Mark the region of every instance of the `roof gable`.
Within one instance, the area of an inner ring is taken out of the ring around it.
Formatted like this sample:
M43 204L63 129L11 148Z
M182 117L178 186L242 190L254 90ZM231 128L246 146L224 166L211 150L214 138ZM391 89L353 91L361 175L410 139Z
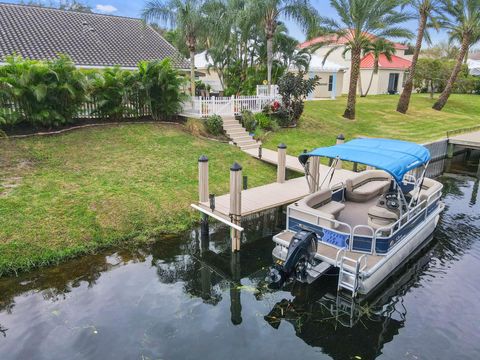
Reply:
M170 44L158 33L139 19L99 14L60 10L56 9L12 4L0 4L0 60L14 53L26 58L37 59L51 59L61 53L70 56L75 64L81 66L110 66L119 65L125 67L135 67L141 60L155 60L170 57L174 66L181 68L189 68L189 62Z

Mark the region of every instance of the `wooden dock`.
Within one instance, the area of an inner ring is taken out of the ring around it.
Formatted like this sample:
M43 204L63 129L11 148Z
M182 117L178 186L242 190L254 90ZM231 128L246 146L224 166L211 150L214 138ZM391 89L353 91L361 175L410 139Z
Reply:
M257 159L274 165L278 165L278 153L272 150L263 148L262 151L262 156L260 159L258 148L250 149L242 150L246 153ZM303 166L299 162L298 158L290 155L286 155L286 168L300 173L305 173Z
M309 194L309 188L305 177L301 176L281 183L277 182L241 191L241 217L257 213L295 202ZM320 165L320 184L323 184L323 189L341 182L345 183L346 179L354 174L352 171L337 168L330 182L329 167L325 165ZM230 194L220 195L215 197L215 214L225 219L230 219ZM287 155L286 168L299 172L304 170L296 157ZM261 160L272 164L276 164L277 154L275 151L264 149ZM208 211L211 211L209 202L200 202L199 206ZM328 179L324 178L328 175Z
M449 144L461 146L466 147L470 149L480 149L480 129L479 131L469 132L451 136L448 140L449 140Z

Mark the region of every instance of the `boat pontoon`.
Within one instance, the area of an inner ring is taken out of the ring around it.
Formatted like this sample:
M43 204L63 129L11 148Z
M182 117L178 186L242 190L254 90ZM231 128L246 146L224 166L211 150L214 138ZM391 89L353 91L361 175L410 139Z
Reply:
M272 283L280 286L290 277L309 284L334 267L339 271L338 288L350 291L353 296L369 293L384 280L426 240L436 227L444 205L441 201L442 184L425 176L430 157L429 151L423 146L403 141L382 139L357 139L346 143L317 149L300 155L299 159L304 167L311 194L287 207L287 228L272 239L276 244L273 253L276 264L270 275ZM330 185L340 161L346 161L367 166L367 170L359 172L343 172L341 182ZM320 157L330 159L331 167L322 178L318 173Z

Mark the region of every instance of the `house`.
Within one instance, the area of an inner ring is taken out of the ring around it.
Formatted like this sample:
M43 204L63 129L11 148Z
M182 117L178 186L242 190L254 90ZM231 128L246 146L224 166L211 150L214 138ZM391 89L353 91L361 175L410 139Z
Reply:
M381 94L401 92L402 91L407 72L411 65L411 56L405 54L408 47L402 44L394 43L396 51L390 62L385 56L380 56L379 73L373 76L372 83L369 94ZM350 78L351 53L345 51L348 41L348 35L339 38L333 35L331 36L323 36L312 39L299 45L299 48L306 48L316 45L320 46L313 54L323 59L330 50L331 52L326 59L342 66L345 70L343 77L342 94L348 93ZM370 53L362 57L360 69L362 90L365 91L373 72L373 57ZM375 35L367 34L368 37L375 38ZM335 46L339 47L332 51Z
M329 60L325 60L321 57L315 54L312 54L308 71L309 76L312 77L316 75L320 78L319 84L315 88L313 92L307 97L310 99L330 98L334 99L338 96L341 96L343 91L344 76L345 72L348 68L333 62Z
M135 69L139 62L145 60L159 60L169 57L176 68L188 70L190 66L189 62L153 28L147 25L140 19L108 15L70 11L35 6L0 3L0 64L9 55L16 54L28 59L45 60L54 58L59 54L67 54L77 66L84 68L97 68L110 67L116 65L126 69Z
M208 56L206 51L195 55L194 59L196 71L200 80L211 87L211 90L215 92L219 92L224 90L218 74L211 65L212 63L210 56Z
M480 60L469 59L468 58L467 63L469 69L469 73L474 76L480 76Z
M323 59L313 54L310 61L309 70L307 76L312 78L316 75L320 78L320 82L315 89L309 96L309 99L322 98L334 98L342 94L343 79L343 75L345 68L338 64L328 61L323 62ZM205 51L195 56L195 66L199 75L200 73L199 79L206 84L210 85L212 91L222 91L222 85L218 74L211 66L212 61ZM298 70L295 66L290 66L289 71L296 73Z

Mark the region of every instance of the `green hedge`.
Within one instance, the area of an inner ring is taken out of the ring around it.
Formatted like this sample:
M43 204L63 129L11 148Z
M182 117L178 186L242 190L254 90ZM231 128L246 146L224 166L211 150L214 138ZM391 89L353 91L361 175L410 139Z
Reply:
M89 102L92 115L107 119L117 119L127 116L139 116L145 112L139 110L148 107L154 119L167 119L180 111L184 96L181 92L184 79L172 65L170 59L140 63L137 71L127 71L117 67L94 70L77 69L69 57L61 55L56 59L49 61L34 61L15 56L7 57L5 66L0 67L0 128L20 124L35 127L55 127L71 123L75 118L84 117L82 107Z

